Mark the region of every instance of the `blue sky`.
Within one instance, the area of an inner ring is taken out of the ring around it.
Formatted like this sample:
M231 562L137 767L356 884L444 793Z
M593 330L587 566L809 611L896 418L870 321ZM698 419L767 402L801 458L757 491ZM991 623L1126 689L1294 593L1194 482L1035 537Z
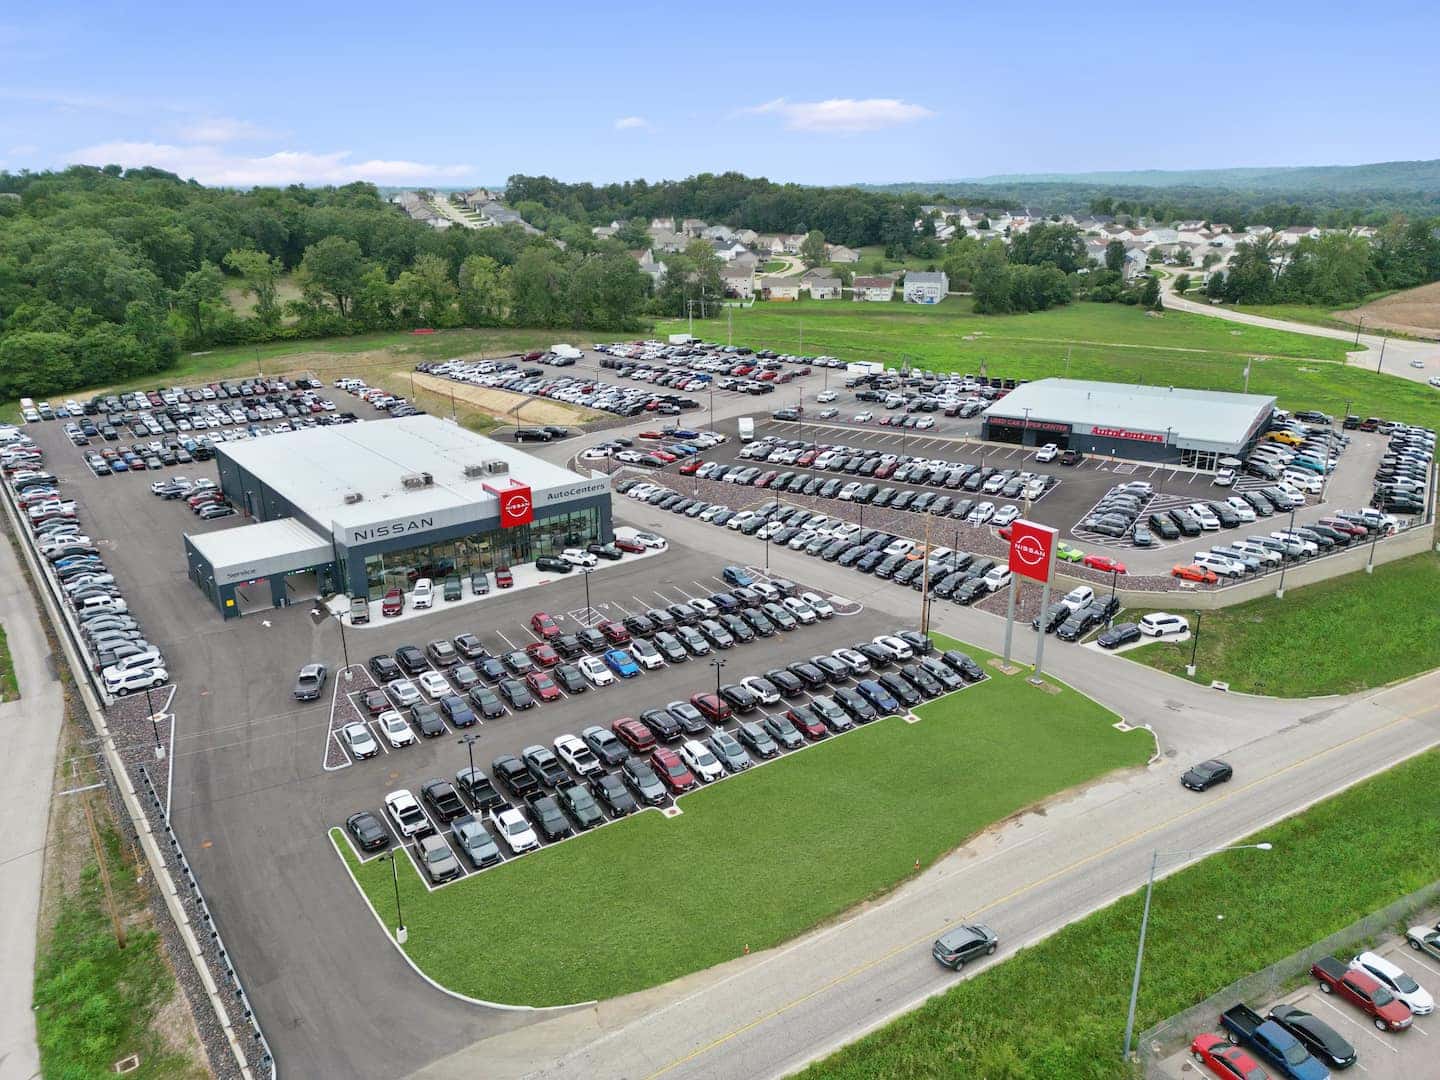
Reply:
M1433 4L1218 0L1200 5L1034 1L1028 5L826 3L741 6L557 0L542 4L279 4L53 3L0 15L0 168L47 168L74 162L161 166L208 183L344 182L358 177L384 184L499 182L512 173L545 173L569 180L659 179L727 169L806 183L953 179L999 173L1369 162L1440 157L1439 7Z

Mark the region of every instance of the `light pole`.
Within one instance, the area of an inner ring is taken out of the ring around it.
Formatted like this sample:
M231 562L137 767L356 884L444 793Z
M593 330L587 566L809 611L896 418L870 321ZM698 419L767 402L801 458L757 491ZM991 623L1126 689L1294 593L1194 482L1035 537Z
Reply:
M1383 359L1386 346L1388 343L1388 331L1382 338L1382 346L1377 363L1376 373L1379 374L1383 363Z
M345 630L344 615L344 611L336 615L340 630L340 634L342 641L342 652L344 657L345 667L344 677L348 681L354 679L350 669L350 663L348 655L348 643Z
M1286 553L1282 553L1281 574L1276 593L1277 600L1284 597L1284 583L1286 564ZM1295 507L1291 506L1290 512L1288 532L1293 533L1294 529Z
M1373 573L1375 551L1379 539L1382 534L1382 530L1377 528L1374 536L1372 542L1368 560L1364 570L1368 574Z
M1142 917L1142 921L1126 1026L1123 1059L1128 1060L1130 1056L1134 1022L1151 901L1158 862L1161 858L1199 856L1231 851L1250 850L1270 851L1273 847L1269 842L1253 844L1224 846L1207 849L1193 849L1162 852L1158 850L1153 852Z
M582 576L584 581L585 591L585 603L584 626L588 628L590 626L591 612L592 611L589 579L594 569L587 567L581 567Z
M1362 314L1358 320L1355 342L1356 347L1358 348L1360 341L1361 332L1363 325L1364 318Z
M408 930L404 923L398 881L398 852L393 850L378 857L390 861L392 868L392 879L394 886L397 914L396 941L400 944L405 944L408 938Z
M1111 613L1107 621L1107 628L1113 628L1113 622L1115 606L1114 603L1118 580L1118 566L1112 569L1112 586L1109 609Z
M479 739L478 735L472 733L468 733L460 737L457 741L466 745L469 760L470 776L473 780L475 769L473 755L473 746Z
M165 756L165 750L162 744L151 694L151 687L147 686L145 690L149 716L155 741L154 755L157 760L163 760Z
M1200 634L1201 622L1203 612L1197 609L1195 625L1192 637L1192 652L1189 664L1187 666L1187 676L1193 678L1196 670L1196 658L1198 650L1198 642Z
M715 669L715 678L716 696L719 697L721 682L721 669L726 665L727 661L722 658L715 658L710 661L710 665Z

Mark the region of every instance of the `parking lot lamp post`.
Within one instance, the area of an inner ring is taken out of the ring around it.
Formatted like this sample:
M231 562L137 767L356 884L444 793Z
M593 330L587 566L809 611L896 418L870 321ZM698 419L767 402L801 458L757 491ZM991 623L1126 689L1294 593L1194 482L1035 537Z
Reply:
M1373 573L1375 550L1382 532L1381 529L1377 529L1373 538L1369 555L1369 558L1365 567L1365 571L1368 575Z
M1278 586L1276 593L1276 598L1280 599L1284 597L1284 582L1286 565L1284 556L1282 554L1281 569L1281 573ZM1290 511L1288 532L1293 533L1294 527L1295 509L1292 505Z
M582 567L581 570L585 588L585 600L586 604L584 616L584 627L590 627L591 609L590 587L589 580L590 576L593 572L593 569L588 567Z
M403 945L408 940L408 931L404 923L398 881L398 852L393 850L377 858L389 860L392 867L392 879L394 886L397 913L396 942Z
M1357 324L1357 328L1355 342L1356 347L1358 347L1360 342L1361 331L1363 327L1364 316L1361 315Z
M1386 332L1382 338L1382 346L1377 363L1376 373L1379 374L1382 366L1385 348L1388 343L1388 332Z
M1198 650L1198 643L1203 612L1197 610L1194 630L1192 636L1192 652L1189 663L1187 666L1187 677L1194 677L1196 669L1196 658Z
M1139 944L1133 978L1126 1026L1123 1059L1128 1060L1130 1056L1136 1007L1151 900L1157 867L1162 858L1195 857L1227 852L1246 850L1271 851L1272 845L1267 842L1253 844L1224 846L1213 848L1170 851L1162 852L1158 850L1153 852L1142 917Z
M158 728L158 722L153 704L151 687L147 686L145 690L148 711L155 742L154 755L157 760L163 760L165 753L161 740Z
M721 682L721 669L726 665L727 661L722 658L715 658L710 661L711 666L715 669L715 678L716 696L719 697Z
M472 733L468 733L460 737L457 741L466 745L469 759L470 774L473 778L474 771L473 746L479 739L478 735Z
M1115 599L1118 580L1118 575L1119 571L1118 568L1112 568L1112 588L1110 596L1111 603L1110 607L1111 613L1107 623L1107 628L1113 627L1114 609L1113 603Z

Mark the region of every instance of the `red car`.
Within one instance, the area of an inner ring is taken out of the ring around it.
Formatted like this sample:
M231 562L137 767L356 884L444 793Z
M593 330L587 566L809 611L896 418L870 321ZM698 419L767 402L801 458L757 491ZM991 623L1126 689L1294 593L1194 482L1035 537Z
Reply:
M364 692L362 696L362 703L365 709L372 715L378 715L394 707L383 689L374 688Z
M1323 957L1312 966L1311 973L1322 992L1345 1000L1369 1015L1374 1026L1380 1031L1399 1031L1411 1026L1413 1016L1409 1006L1395 998L1388 989L1367 972L1355 969L1332 957Z
M526 684L537 699L542 702L550 702L559 700L562 696L557 685L548 673L541 671L536 671L528 674L525 678Z
M732 713L730 705L712 693L697 693L691 695L690 702L706 719L713 723L719 723L731 717Z
M1192 1043L1190 1049L1196 1061L1205 1065L1218 1077L1228 1080L1266 1080L1268 1075L1248 1052L1240 1047L1231 1045L1224 1037L1206 1032L1198 1036Z
M561 629L552 617L543 611L533 614L530 623L532 630L544 640L550 640L561 635Z
M614 546L620 550L627 553L638 554L644 553L647 549L643 545L636 541L625 537L616 537L613 541Z
M785 716L805 737L817 741L826 737L829 732L825 723L812 713L808 707L802 707L792 706L786 710Z
M597 628L609 643L617 645L629 643L632 637L623 624L615 620L604 620L597 624Z
M655 772L661 780L675 795L691 790L698 785L694 776L675 751L665 748L658 748L651 754L651 762Z
M653 449L650 454L667 464L672 463L678 460L678 456L667 451L659 449Z
M525 651L532 661L543 668L552 668L559 662L559 656L554 647L544 642L533 642L526 646Z
M694 475L704 463L702 459L693 458L681 465L677 471L682 475Z
M1084 566L1104 572L1123 574L1127 573L1126 566L1118 561L1106 555L1094 554L1086 554L1082 560Z
M808 466L812 465L818 455L818 451L810 450L802 454L797 460L796 464L802 466Z
M507 566L501 566L496 568L495 572L495 580L497 588L503 589L512 587L514 583L514 579L511 569Z
M388 617L400 615L404 609L404 593L398 586L386 592L382 600L382 616Z
M1193 564L1176 566L1172 568L1171 574L1179 579L1210 584L1214 584L1219 580L1216 573L1204 567Z
M639 433L636 437L643 440L660 441L667 437L662 432L650 430Z
M643 723L632 718L626 717L612 723L612 732L627 748L636 753L645 753L655 748L656 740L650 729Z

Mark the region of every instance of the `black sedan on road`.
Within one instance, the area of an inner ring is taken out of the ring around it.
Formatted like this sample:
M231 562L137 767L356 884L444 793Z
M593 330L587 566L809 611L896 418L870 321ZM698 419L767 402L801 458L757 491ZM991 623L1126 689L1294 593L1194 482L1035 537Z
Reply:
M1232 766L1218 759L1211 759L1200 763L1185 772L1181 778L1182 785L1191 790L1202 792L1213 786L1230 780L1233 775Z

